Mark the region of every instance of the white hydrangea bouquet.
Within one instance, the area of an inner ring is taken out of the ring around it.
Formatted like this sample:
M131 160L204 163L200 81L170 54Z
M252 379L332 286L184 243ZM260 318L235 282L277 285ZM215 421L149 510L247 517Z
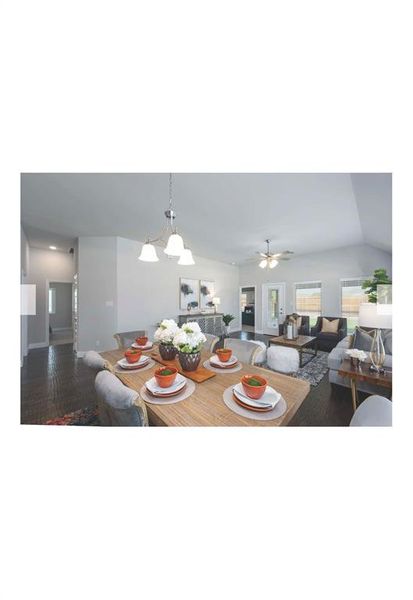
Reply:
M160 324L154 335L154 339L160 343L160 344L171 345L173 344L174 338L179 328L176 322L172 319L164 319Z
M198 323L196 322L187 322L179 329L176 332L173 339L173 344L179 352L189 354L200 352L203 343L206 342L206 337L202 332Z
M365 361L367 359L367 355L363 350L353 349L348 349L347 351L346 349L346 354L351 358L361 361Z
M159 343L159 352L162 358L165 360L171 361L175 359L177 352L177 350L173 344L174 337L179 328L176 322L172 319L164 319L160 324L154 335L155 341Z
M194 371L198 368L201 358L201 347L206 340L206 336L202 332L197 322L187 322L176 332L173 341L173 345L177 351L180 364L184 371Z

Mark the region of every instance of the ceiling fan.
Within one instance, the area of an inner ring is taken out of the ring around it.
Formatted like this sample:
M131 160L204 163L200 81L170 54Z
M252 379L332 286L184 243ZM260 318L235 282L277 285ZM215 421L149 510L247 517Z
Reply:
M266 241L267 247L267 252L256 252L263 258L259 263L259 267L264 269L265 268L269 268L271 269L277 266L280 260L290 260L289 255L295 254L293 252L288 250L274 254L270 252L270 240L268 239L264 241Z

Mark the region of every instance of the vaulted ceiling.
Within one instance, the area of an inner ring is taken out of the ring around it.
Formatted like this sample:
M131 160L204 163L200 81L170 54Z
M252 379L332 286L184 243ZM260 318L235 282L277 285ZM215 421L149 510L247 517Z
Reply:
M293 250L297 255L350 245L366 243L391 252L392 238L392 195L390 174L175 174L173 178L173 202L177 215L176 223L187 244L196 255L239 264L265 248L265 238L272 239L271 251ZM41 247L56 245L59 249L68 250L78 236L118 236L144 241L148 235L155 236L166 222L163 213L168 204L168 174L22 174L22 223L31 245Z

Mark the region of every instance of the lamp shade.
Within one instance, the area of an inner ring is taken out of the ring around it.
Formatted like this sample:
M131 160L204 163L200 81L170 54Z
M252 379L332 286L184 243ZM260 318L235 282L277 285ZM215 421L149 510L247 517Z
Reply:
M145 243L142 247L141 253L139 257L139 260L146 262L156 262L160 260L157 256L155 247L151 244L149 243Z
M193 258L192 253L190 249L184 249L178 261L178 265L183 265L187 266L196 264Z
M180 235L174 233L169 236L166 248L165 248L164 252L170 256L181 256L185 249L183 239Z
M259 267L262 268L266 268L267 264L267 260L265 259L264 259L259 263Z
M269 265L270 269L271 269L277 266L278 265L278 261L276 259L272 259L269 261Z
M361 303L359 307L359 317L358 324L362 327L368 327L380 329L392 329L392 305L381 305L374 303ZM387 310L382 311L383 306L385 306Z
M220 297L213 297L212 299L212 303L217 306L221 304L221 301Z

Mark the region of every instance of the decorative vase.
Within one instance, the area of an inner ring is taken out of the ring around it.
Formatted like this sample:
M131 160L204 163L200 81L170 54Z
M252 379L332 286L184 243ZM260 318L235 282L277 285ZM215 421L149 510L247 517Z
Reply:
M167 361L172 361L176 358L177 350L173 345L169 344L161 344L163 343L159 344L159 352L162 358Z
M385 353L384 346L381 335L381 330L376 328L374 335L372 344L370 354L371 361L373 366L376 371L380 371L382 369L385 359Z
M178 352L179 361L183 370L186 371L194 371L198 368L201 358L201 354L198 350L198 352L192 353Z

